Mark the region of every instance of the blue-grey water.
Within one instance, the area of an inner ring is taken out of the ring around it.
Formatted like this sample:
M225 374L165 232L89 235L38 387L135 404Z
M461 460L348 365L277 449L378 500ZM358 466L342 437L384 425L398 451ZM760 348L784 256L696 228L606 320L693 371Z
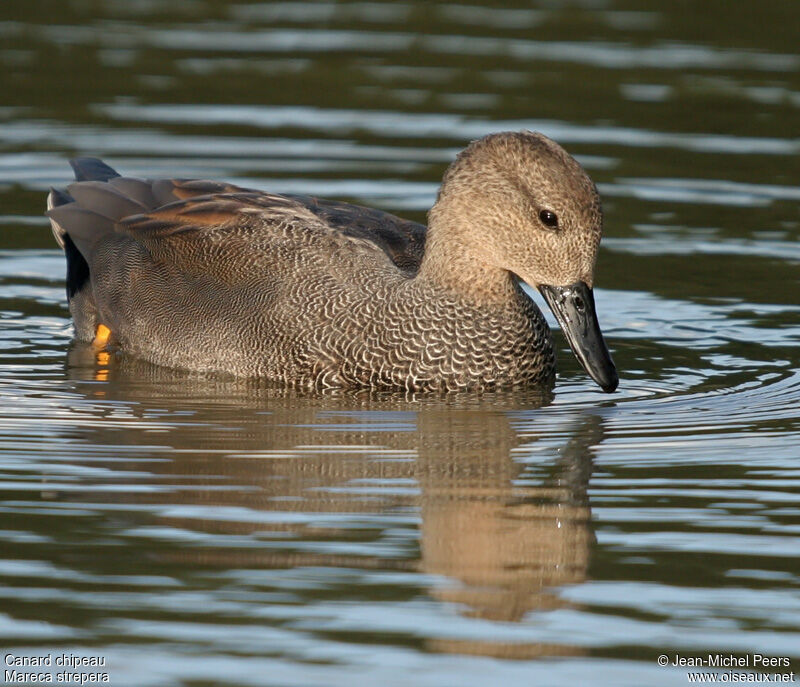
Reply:
M658 666L658 656L734 656L749 661L748 671L797 672L800 657L800 4L796 0L649 3L642 0L504 2L4 1L0 4L0 649L8 657L102 656L105 674L117 686L279 686L687 685L689 667ZM498 130L536 128L560 142L581 160L600 188L606 212L595 299L605 333L621 373L620 391L605 396L588 380L559 337L560 374L555 390L432 398L366 392L316 395L269 390L245 382L189 376L121 356L97 356L73 343L64 293L64 260L42 215L48 186L68 183L70 155L100 155L128 175L206 177L284 193L309 193L378 207L424 222L445 166L470 139ZM789 661L766 669L753 665L755 653Z

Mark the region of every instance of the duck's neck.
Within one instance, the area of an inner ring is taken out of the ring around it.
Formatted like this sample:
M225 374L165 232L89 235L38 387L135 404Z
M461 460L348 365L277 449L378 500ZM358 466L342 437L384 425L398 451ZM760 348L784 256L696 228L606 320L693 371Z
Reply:
M490 263L487 248L471 245L463 240L464 235L475 236L477 232L465 232L456 219L437 203L430 213L424 254L417 277L420 283L430 284L476 306L498 306L507 304L517 296L518 290L516 279L513 274Z

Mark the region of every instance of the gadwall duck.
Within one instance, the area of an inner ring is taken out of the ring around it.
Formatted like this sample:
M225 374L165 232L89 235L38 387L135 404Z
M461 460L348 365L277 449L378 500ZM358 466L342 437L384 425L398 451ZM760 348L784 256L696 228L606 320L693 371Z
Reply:
M470 144L447 169L427 227L377 210L305 196L271 194L222 183L194 180L156 180L122 177L97 158L73 159L76 180L65 191L51 190L47 214L67 260L67 294L77 339L112 346L160 365L264 379L273 383L310 388L363 387L427 390L483 389L553 383L556 357L544 316L519 285L518 277L542 292L584 369L607 393L616 390L618 377L597 321L592 290L594 266L602 231L602 209L596 188L581 166L555 142L536 132L509 132L489 135Z

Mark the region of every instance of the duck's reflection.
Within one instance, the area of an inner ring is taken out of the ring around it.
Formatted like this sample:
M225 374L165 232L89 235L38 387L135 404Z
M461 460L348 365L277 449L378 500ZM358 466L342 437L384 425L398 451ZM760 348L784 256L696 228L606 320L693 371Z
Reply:
M427 446L426 413L420 416L420 448L417 474L421 487L422 531L422 569L447 577L448 583L431 590L435 598L461 605L466 615L501 621L518 621L534 610L550 610L565 606L557 587L585 580L592 537L587 489L592 467L591 449L603 438L599 417L588 415L571 431L571 438L559 448L559 457L544 480L526 479L522 463L512 460L511 453L518 445L518 435L510 427L506 412L455 413L449 441L435 441L435 446ZM438 639L430 641L430 648L441 651L521 658L579 653L576 647L552 644L514 644L503 642Z
M540 428L538 408L550 402L549 394L503 394L438 398L411 398L388 394L308 395L254 387L243 382L199 379L129 360L104 361L100 384L91 357L69 368L83 391L107 403L121 403L130 416L112 427L93 422L92 443L142 445L145 452L157 419L158 444L169 447L168 459L149 464L155 482L175 488L170 494L123 493L121 500L172 504L181 507L159 516L157 525L221 536L284 538L286 546L223 545L159 547L158 559L169 564L231 568L281 568L305 566L415 570L437 576L429 594L438 601L455 603L463 615L510 622L519 621L531 612L564 606L557 587L585 580L592 540L587 488L591 472L593 447L603 440L601 418L588 414ZM407 513L421 511L421 545L403 556L371 554L368 540L354 553L349 546L360 534L327 522L322 528L313 517L276 519L253 517L253 513L310 514ZM576 648L560 645L429 639L428 650L516 657L576 653ZM298 542L319 542L337 543L328 554L323 546L297 546ZM206 511L187 514L186 507L202 506ZM543 459L531 460L540 447Z

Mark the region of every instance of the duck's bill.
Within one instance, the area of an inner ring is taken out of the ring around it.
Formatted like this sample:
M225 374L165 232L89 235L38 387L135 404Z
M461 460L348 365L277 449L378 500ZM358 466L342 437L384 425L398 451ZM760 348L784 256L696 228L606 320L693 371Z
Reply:
M561 327L573 352L591 378L606 392L611 393L617 388L619 379L615 366L605 342L598 323L592 289L585 282L577 282L566 286L556 286L540 285L539 290L549 305Z

